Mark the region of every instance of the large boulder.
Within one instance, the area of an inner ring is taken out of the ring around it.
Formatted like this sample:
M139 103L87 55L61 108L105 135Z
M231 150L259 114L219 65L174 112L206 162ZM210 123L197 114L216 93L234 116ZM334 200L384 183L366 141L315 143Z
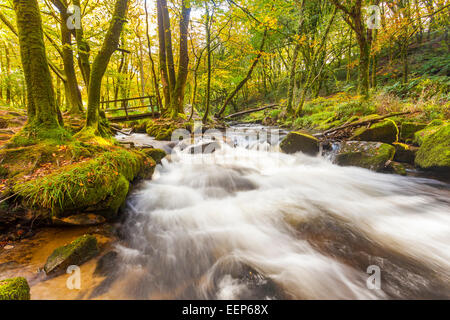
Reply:
M423 130L417 131L414 135L414 144L421 146L427 137L435 133L441 129L442 127L446 125L446 124L443 120L437 119L429 123Z
M448 172L450 171L450 124L446 124L440 128L437 132L426 137L423 142L417 153L415 161L416 165L421 168L426 169L433 169Z
M336 156L335 161L338 165L345 166L353 166L360 167L376 171L383 171L389 163L394 159L395 149L393 146L379 142L351 141L347 141L342 144L340 150Z
M281 142L280 147L283 152L289 154L293 154L299 152L301 152L308 155L315 156L319 153L320 149L319 140L316 138L306 133L302 132L292 132L287 135L287 137Z
M410 164L414 164L416 154L419 148L417 147L401 143L394 143L395 151L396 149L394 160L398 162L401 162Z
M354 133L353 137L350 138L350 140L366 141L371 141L387 143L392 143L398 141L399 130L397 126L394 121L387 120L387 121L382 122L371 125L369 128L363 127L357 129Z
M141 152L118 149L116 151L106 152L90 160L65 166L45 176L14 185L14 191L25 200L25 204L33 209L42 211L45 215L58 218L80 213L93 213L101 215L108 219L116 218L120 208L124 204L129 191L130 183L135 179L152 177L156 164L153 160Z
M415 138L414 137L415 133L423 129L428 125L424 123L412 122L403 122L400 126L400 136L403 141L411 140Z
M55 249L53 253L49 256L46 263L44 267L44 270L48 276L48 274L53 274L63 272L71 265L80 265L85 262L97 255L99 251L96 237L91 235L83 235L75 240L69 244Z
M30 300L30 288L26 279L22 277L17 277L19 278L14 278L10 279L0 280L0 300Z

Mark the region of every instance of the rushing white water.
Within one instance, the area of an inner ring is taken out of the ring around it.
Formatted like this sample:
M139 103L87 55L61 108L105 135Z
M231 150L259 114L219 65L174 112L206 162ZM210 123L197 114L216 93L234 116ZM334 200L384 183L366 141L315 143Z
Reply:
M299 154L291 156L277 152L276 147L264 146L263 151L248 149L248 140L233 134L234 147L224 143L215 153L204 155L191 155L188 148L174 150L173 154L158 167L153 179L144 183L130 198L122 231L126 240L117 246L120 275L113 285L125 298L234 299L372 299L401 298L449 298L450 290L450 185L430 180L375 173L364 169L338 167L325 158L314 158ZM366 282L370 275L366 271L373 264L381 269L381 290L370 290Z

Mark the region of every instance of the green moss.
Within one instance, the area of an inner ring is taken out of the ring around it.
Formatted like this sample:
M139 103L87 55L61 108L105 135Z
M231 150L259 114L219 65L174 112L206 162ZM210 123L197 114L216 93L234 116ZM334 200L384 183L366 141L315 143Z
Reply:
M368 128L358 128L354 133L353 137L349 140L370 141L389 143L392 143L398 140L399 130L395 122L390 120L387 120L373 125Z
M450 170L450 123L443 126L433 134L427 136L424 140L419 150L418 150L415 162L417 166L426 169Z
M401 124L400 131L400 136L403 141L405 141L408 139L412 139L414 138L414 134L419 131L424 129L427 125L423 123L411 122L404 122Z
M298 152L302 152L306 154L314 156L319 153L319 140L316 138L306 133L302 132L292 132L280 143L280 148L284 153L291 154Z
M95 159L64 167L51 174L31 181L16 185L13 190L24 199L26 204L31 207L45 210L51 215L58 216L82 210L93 210L110 217L116 214L128 191L128 183L138 177L144 177L148 172L153 173L155 162L140 152L123 150L119 148L115 151L106 152Z
M75 240L69 244L65 246L60 247L54 250L52 254L48 257L47 261L44 267L44 271L48 274L64 271L71 265L80 265L98 254L99 250L95 236L89 235L83 235Z
M14 278L10 279L0 280L0 300L30 300L30 288L26 279L22 277L17 277L19 278Z
M152 158L152 159L156 161L156 163L161 163L161 160L167 155L165 151L160 149L150 148L151 149L146 148L141 150L148 156Z
M376 142L367 142L349 141L344 143L336 157L337 164L344 166L355 166L365 168L376 171L380 171L384 169L386 164L394 158L395 153L395 149L392 145Z
M444 121L440 120L433 120L427 127L422 130L419 131L414 134L414 143L420 146L421 146L426 138L427 137L433 134L438 131L446 124Z

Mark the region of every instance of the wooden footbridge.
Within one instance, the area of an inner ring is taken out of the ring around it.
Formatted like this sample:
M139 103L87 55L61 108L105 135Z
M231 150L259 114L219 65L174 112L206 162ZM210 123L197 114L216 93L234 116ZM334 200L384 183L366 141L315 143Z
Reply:
M155 96L147 96L143 97L120 99L108 101L101 101L101 109L106 113L108 121L115 122L123 122L127 121L143 119L148 118L160 118L160 111L156 102ZM121 108L109 109L110 105L116 107L119 102L121 104ZM136 106L130 105L130 102L132 102L139 105Z

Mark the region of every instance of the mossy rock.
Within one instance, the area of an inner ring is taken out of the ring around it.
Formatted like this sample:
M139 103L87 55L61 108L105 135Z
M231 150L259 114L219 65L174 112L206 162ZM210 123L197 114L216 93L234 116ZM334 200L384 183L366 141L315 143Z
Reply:
M165 151L160 149L150 148L145 148L141 150L148 156L152 158L155 162L159 164L163 158L167 155Z
M117 213L124 202L128 193L130 182L137 178L149 178L153 174L156 164L153 159L147 157L144 153L135 151L128 151L120 148L114 151L106 152L94 159L84 162L66 166L46 176L23 183L14 185L14 191L23 198L26 206L43 211L47 211L50 216L59 217L75 214L81 212L95 212L109 219L116 217Z
M0 300L30 300L30 288L26 279L22 277L18 277L10 279L0 280Z
M396 151L394 159L395 161L400 162L411 164L414 164L416 154L419 148L417 147L401 143L396 143L392 144L394 145Z
M398 141L399 130L395 122L390 120L378 123L372 125L368 128L358 128L354 133L353 137L349 140L368 141L388 143L392 143Z
M405 166L401 163L400 163L393 161L391 162L390 162L387 168L387 171L392 173L404 176L408 175L407 174Z
M315 156L320 152L319 140L318 139L306 133L296 131L298 132L293 132L289 133L285 139L281 142L280 147L283 152L287 154L293 154L299 152L301 152L308 155Z
M423 123L413 122L403 122L400 127L400 136L403 141L409 140L410 139L414 139L414 137L415 133L427 127L427 124Z
M379 142L352 141L348 141L343 143L339 152L336 156L335 160L338 165L345 166L353 166L360 167L376 171L383 171L389 162L393 160L395 152L395 148L391 145Z
M71 265L75 265L79 266L85 262L96 256L99 252L96 236L88 235L83 235L72 242L68 245L57 248L53 252L48 258L46 263L44 269L47 275L52 274L63 272Z
M446 124L444 121L440 120L433 120L431 123L422 130L419 131L414 134L414 144L421 146L427 137L435 133L441 129Z
M416 155L415 164L419 167L425 169L432 169L437 170L444 171L448 173L450 170L450 124L446 124L433 134L426 137L423 142Z

